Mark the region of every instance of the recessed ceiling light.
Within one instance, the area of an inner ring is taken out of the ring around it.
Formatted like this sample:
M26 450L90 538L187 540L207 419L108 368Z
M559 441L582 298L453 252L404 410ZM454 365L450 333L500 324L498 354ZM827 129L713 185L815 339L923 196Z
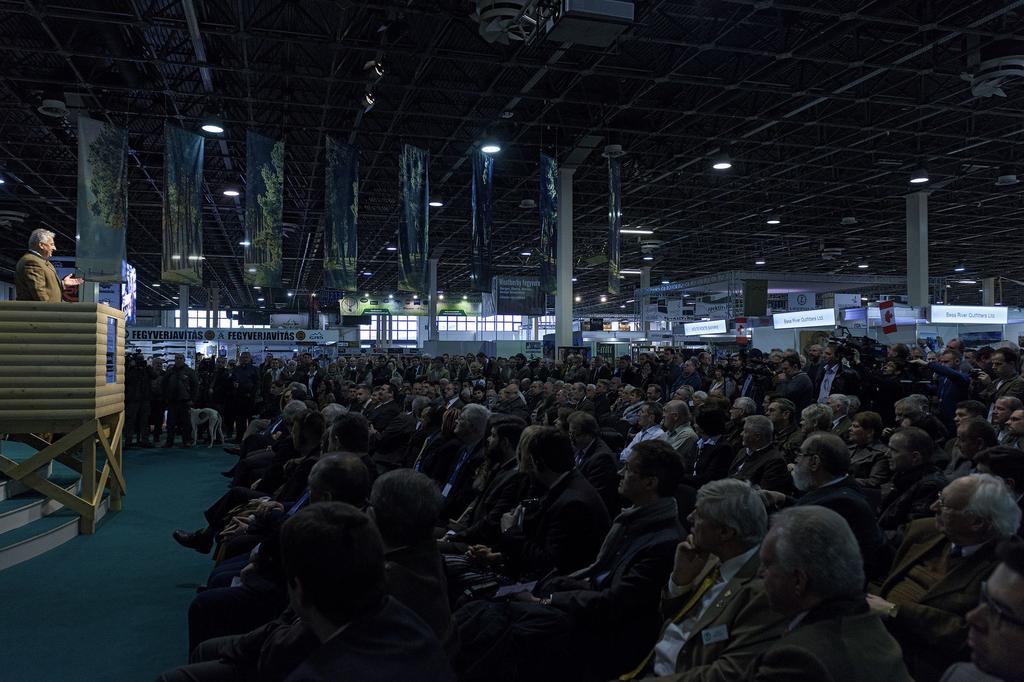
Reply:
M642 257L642 260L647 261L653 261L655 256L647 254Z
M250 273L254 273L257 272L257 269L253 267L254 268L248 268L248 272Z
M581 302L581 297L579 296L575 296L574 300L578 303Z
M602 295L600 298L600 302L604 303L607 302L607 296Z
M930 179L927 170L922 166L918 166L911 174L909 182L912 184L921 184L929 182Z
M387 246L386 249L387 251L391 251L392 252L397 251L397 247L395 246Z
M715 156L712 160L712 168L716 170L727 170L731 168L732 164L730 156L726 153L723 152Z
M240 195L240 192L237 190L231 189L227 189L223 191L223 195L230 197L236 197Z
M179 296L175 295L171 297L174 300L179 300Z
M218 122L210 121L201 126L201 130L208 133L215 134L220 134L224 132L224 128Z
M522 251L524 252L520 252L521 257L522 256L529 257L533 254L529 251Z
M626 305L624 304L622 305L620 305L621 310L626 308Z
M766 261L763 259L759 259L755 261L755 265L762 266L766 264Z
M495 142L491 141L484 143L481 147L481 151L488 154L495 154L501 152L501 146Z
M432 207L441 207L445 204L442 201L438 200L431 200L428 205Z
M257 285L255 285L253 286L254 290L261 290L261 286Z
M5 180L2 178L0 178L0 185L5 184Z
M620 230L620 234L645 235L650 235L654 234L654 231L649 229L633 228L624 228Z
M766 224L773 225L777 225L782 223L781 218L776 214L770 214L766 220Z
M206 259L202 256L194 255L190 255L189 257L188 255L188 260L193 261L204 260Z
M261 297L257 298L258 303L259 302L261 302L265 301L265 299L264 297Z
M364 271L362 274L365 276L372 276L373 273L370 271Z
M634 275L640 275L641 271L637 269L620 269L620 275L627 275L625 274Z
M153 283L152 286L155 287L159 287L162 285L159 283Z
M572 279L571 277L571 281L574 283L576 283L577 282L577 278L573 277Z
M439 292L438 296L438 300L444 300L444 294L440 294Z
M294 292L289 291L288 293L287 291L287 295L288 297L292 297L294 296Z
M668 280L661 280L661 284L664 285L670 284L670 281Z
M954 268L954 272L963 272L966 270L965 266L961 265L958 266Z
M247 240L239 241L239 245L242 245L243 247L247 247L251 246L251 242Z
M468 295L462 295L462 300L464 301L468 300Z
M860 269L867 269L869 268L869 264L863 263L856 266Z
M175 254L171 256L172 261L173 260L180 260L181 258L180 254Z

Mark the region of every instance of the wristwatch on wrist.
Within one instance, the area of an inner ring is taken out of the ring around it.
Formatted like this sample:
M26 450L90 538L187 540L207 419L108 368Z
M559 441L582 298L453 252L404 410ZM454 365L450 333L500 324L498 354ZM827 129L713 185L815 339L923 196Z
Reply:
M550 595L548 596L540 599L540 604L544 605L545 606L550 606L552 601L552 597Z
M886 614L888 618L893 619L897 616L899 610L899 606L894 603L889 607L887 614Z

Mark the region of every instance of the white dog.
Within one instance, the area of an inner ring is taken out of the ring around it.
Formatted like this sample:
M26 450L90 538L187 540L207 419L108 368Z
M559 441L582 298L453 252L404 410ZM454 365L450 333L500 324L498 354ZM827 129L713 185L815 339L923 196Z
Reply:
M215 409L209 408L192 408L190 411L191 415L192 435L192 442L197 444L197 429L200 425L206 423L210 438L210 446L212 447L215 441L223 443L224 439L222 428L222 419L220 414Z

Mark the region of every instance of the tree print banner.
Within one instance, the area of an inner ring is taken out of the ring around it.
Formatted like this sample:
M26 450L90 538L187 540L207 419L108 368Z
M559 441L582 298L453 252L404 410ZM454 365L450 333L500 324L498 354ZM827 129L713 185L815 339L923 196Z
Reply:
M165 125L164 187L163 208L161 280L166 283L186 285L201 285L203 280L202 188L204 155L204 137L170 125Z
M327 161L325 195L325 243L324 284L327 288L353 292L357 290L358 210L359 176L359 151L356 147L336 141L328 136L326 144L326 157Z
M493 157L478 150L473 153L472 161L473 173L471 198L472 222L471 226L472 244L472 273L471 290L479 292L491 290L491 240L493 185Z
M557 288L556 266L557 248L558 196L559 191L557 162L546 154L540 154L540 198L539 202L540 246L538 254L540 265L540 288L548 295L555 295Z
M608 293L615 295L620 294L620 277L621 201L621 168L620 161L615 158L608 158L609 193L609 223L608 256L609 269L608 274Z
M280 287L282 276L282 236L284 157L284 142L261 135L250 130L247 135L245 235L247 244L244 251L244 280L246 285L255 286Z
M79 143L76 258L76 272L87 281L100 282L122 282L122 263L125 259L125 234L127 219L127 130L82 116L78 121Z
M401 201L400 208L399 243L399 290L425 292L427 288L427 263L429 228L429 182L428 177L429 151L409 145L403 145L399 163Z

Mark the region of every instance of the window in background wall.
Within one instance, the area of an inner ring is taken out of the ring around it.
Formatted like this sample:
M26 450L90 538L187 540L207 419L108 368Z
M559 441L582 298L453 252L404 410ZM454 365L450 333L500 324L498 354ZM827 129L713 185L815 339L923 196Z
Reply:
M228 311L220 310L218 317L218 328L270 328L270 325L239 325L237 318L237 313L233 311ZM189 309L189 326L199 328L212 328L213 312L208 310L199 310ZM180 326L180 311L176 310L174 316L175 326Z
M370 316L371 324L364 325L360 325L360 340L369 340L371 341L376 340L377 336L378 322L385 318L382 316L375 315Z

